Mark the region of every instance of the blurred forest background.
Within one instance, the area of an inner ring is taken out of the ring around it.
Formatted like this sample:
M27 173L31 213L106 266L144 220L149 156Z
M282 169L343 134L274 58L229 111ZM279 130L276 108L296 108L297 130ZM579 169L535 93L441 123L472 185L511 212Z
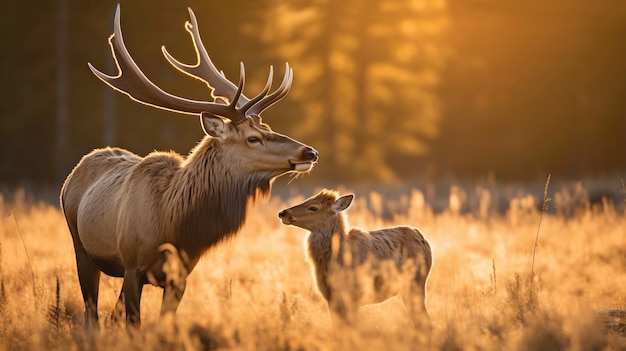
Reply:
M491 174L501 180L522 181L544 179L548 172L570 179L622 175L626 168L626 3L622 0L562 0L540 1L464 0L345 0L340 2L327 0L143 1L121 0L121 20L126 46L146 75L164 90L188 98L203 99L209 94L205 86L170 67L161 54L162 44L181 62L195 63L195 52L183 25L188 19L187 5L195 10L203 40L216 65L232 80L237 80L240 60L246 64L248 95L260 91L272 64L281 79L286 61L293 65L295 80L288 97L263 114L273 129L318 148L322 157L312 173L298 182L403 182L452 176L456 179L471 179ZM113 144L143 155L153 150L173 150L184 154L203 137L198 119L145 107L108 88L88 71L87 62L112 75L115 71L107 40L113 29L113 15L118 1L34 0L5 0L0 15L1 40L0 71L0 184L29 184L58 187L82 155L97 147Z

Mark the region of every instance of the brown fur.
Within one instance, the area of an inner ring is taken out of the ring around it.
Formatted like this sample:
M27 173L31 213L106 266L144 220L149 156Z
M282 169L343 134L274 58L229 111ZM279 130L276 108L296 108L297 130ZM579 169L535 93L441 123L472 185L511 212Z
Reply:
M355 307L365 304L381 302L396 295L401 296L414 322L418 322L427 318L425 306L425 284L432 265L432 255L430 245L417 228L405 226L401 226L370 231L349 227L344 210L351 204L352 195L340 197L336 191L324 190L315 196L294 207L281 211L279 215L283 223L298 226L311 232L306 241L307 256L313 271L318 289L327 301L332 312L343 320L349 319Z
M284 97L290 89L294 73L286 63L284 77L279 87L270 94L273 72L271 68L265 88L251 100L243 95L245 71L241 62L239 85L233 85L212 63L201 41L194 12L189 8L191 20L184 25L192 39L198 62L194 65L183 64L162 50L169 63L180 71L205 82L211 91L212 101L196 101L169 94L150 81L132 59L124 43L121 30L120 5L115 12L113 35L108 38L118 73L110 76L89 65L93 73L106 84L140 103L170 111L199 116L206 137L185 158L175 153L154 152L142 158L128 151L115 148L97 149L85 156L68 176L62 188L60 200L74 243L79 279L85 304L85 323L97 325L98 315L97 309L100 273L125 278L116 308L124 305L128 325L139 325L142 287L148 282L165 288L161 314L174 313L184 293L186 276L194 268L202 254L218 242L237 233L245 220L249 205L257 198L268 196L274 178L287 173L310 171L319 157L316 150L286 136L274 132L261 120L260 113Z
M86 307L86 323L97 320L98 283L100 272L125 278L120 301L125 300L127 320L139 324L139 307L142 286L148 282L148 276L163 277L162 264L166 257L181 257L187 272L191 272L202 254L213 245L237 232L245 221L249 205L256 199L269 195L273 179L285 173L295 172L296 164L312 167L317 158L317 153L309 147L273 131L257 118L250 118L244 123L234 124L227 120L219 120L214 116L203 116L203 125L208 134L191 152L186 158L174 153L154 152L143 158L125 150L114 148L97 149L83 157L65 181L61 193L61 204L73 238L81 287ZM167 293L182 297L183 289L169 291L164 280L155 283L165 288L164 301L176 301L170 306L163 306L162 313L175 311L181 298L173 299ZM168 243L179 251L159 248ZM251 135L261 141L251 142Z

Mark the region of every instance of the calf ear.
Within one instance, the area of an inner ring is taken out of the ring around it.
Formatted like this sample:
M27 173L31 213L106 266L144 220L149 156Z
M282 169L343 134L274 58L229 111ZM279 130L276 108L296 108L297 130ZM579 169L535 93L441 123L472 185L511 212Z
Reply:
M202 112L200 118L203 130L207 135L224 140L227 138L228 132L228 128L225 122L221 117Z
M346 210L350 205L354 197L354 195L350 194L351 195L347 195L343 196L336 200L332 207L333 211L338 212L340 212Z

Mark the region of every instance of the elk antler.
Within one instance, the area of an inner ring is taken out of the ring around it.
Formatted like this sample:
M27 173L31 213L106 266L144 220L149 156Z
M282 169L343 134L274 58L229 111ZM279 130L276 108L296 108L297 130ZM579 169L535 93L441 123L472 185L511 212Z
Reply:
M292 80L292 70L287 74L280 87L273 93L268 95L272 79L272 68L265 87L261 93L250 100L242 94L245 81L245 71L243 63L240 63L240 75L239 84L235 86L221 74L221 85L213 91L230 98L230 103L224 104L216 102L192 100L173 95L162 90L146 77L134 61L125 46L122 35L120 23L120 7L118 3L115 14L114 27L114 33L108 38L118 71L118 76L111 76L103 73L96 69L89 63L89 67L94 74L109 86L125 94L134 100L144 104L163 109L186 114L199 114L204 112L225 117L236 123L244 121L247 116L256 115L284 96L288 90ZM205 75L201 75L202 79L180 67L189 67L169 58L167 60L175 67L184 72L205 81L210 86L215 83L215 79L204 79ZM210 61L206 52L202 46L203 57ZM194 24L196 23L195 18L190 10ZM212 62L211 67L217 72ZM194 46L197 41L194 37Z
M192 22L185 22L185 28L189 33L193 42L197 57L197 63L193 66L182 63L173 57L163 45L162 51L167 60L176 68L182 72L203 81L214 90L212 94L215 99L218 96L225 97L232 101L233 94L238 88L225 77L224 73L219 71L212 62L202 42L199 32L197 21L194 13L191 8L187 8ZM286 95L290 88L293 80L293 71L286 62L285 75L281 84L278 89L271 94L267 95L271 85L273 74L273 68L271 65L267 84L262 92L253 99L248 99L244 94L240 97L238 103L248 107L246 115L258 115L264 110L279 100Z

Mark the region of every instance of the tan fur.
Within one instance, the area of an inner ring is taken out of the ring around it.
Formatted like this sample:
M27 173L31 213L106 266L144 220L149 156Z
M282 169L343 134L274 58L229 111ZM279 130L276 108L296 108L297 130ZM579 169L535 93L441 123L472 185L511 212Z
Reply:
M249 205L257 198L269 195L273 179L283 174L310 171L318 159L318 151L286 136L274 132L261 120L260 113L287 95L293 81L293 72L287 63L282 83L270 94L273 76L271 69L264 89L251 99L243 95L245 71L241 62L239 85L233 85L213 64L201 40L194 12L189 8L190 20L184 27L191 36L198 62L194 65L184 64L174 58L163 48L164 56L173 67L206 83L210 90L211 101L190 100L165 92L146 77L130 55L122 38L119 4L114 16L114 32L108 40L118 73L114 75L105 74L89 64L91 71L106 84L140 103L174 112L198 116L206 136L185 158L175 153L154 152L144 157L116 148L97 149L85 156L68 176L62 188L60 201L73 239L81 288L85 305L85 324L97 326L98 314L97 310L100 273L125 278L115 312L124 304L127 326L139 326L141 293L144 285L150 283L163 287L164 293L161 314L174 314L184 293L186 277L192 271L202 254L218 242L237 233L245 220ZM119 318L122 313L115 313L114 317Z
M97 149L85 156L66 179L61 192L61 202L74 242L81 285L86 305L86 322L97 320L98 279L100 271L113 276L124 277L123 291L119 299L125 298L127 319L132 323L139 323L139 304L142 286L148 282L147 275L162 276L162 268L154 263L163 261L163 254L158 248L168 242L178 249L189 273L207 249L225 238L236 233L244 222L249 205L256 197L269 195L273 179L285 173L294 172L295 164L313 163L318 154L309 147L273 131L258 119L249 118L246 122L236 125L225 119L218 139L207 135L185 158L175 153L154 152L143 158L125 150L114 148ZM251 135L261 141L249 142ZM177 308L176 303L162 312ZM172 291L173 294L182 296L182 291Z
M281 211L279 215L283 223L297 226L310 231L306 241L307 256L312 269L318 289L327 301L332 312L342 320L349 319L355 308L363 304L378 303L397 295L401 296L414 322L417 323L427 318L424 302L426 293L425 284L432 265L432 255L430 245L417 228L401 226L370 231L349 227L345 211L354 197L350 195L340 197L336 191L324 190L315 196L294 207Z

